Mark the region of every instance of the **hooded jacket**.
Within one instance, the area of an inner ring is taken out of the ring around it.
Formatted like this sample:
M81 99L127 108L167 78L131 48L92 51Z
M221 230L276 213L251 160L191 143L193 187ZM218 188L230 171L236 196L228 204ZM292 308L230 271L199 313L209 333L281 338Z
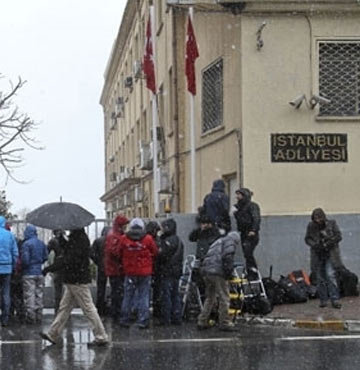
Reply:
M69 239L64 249L64 255L51 265L44 269L44 273L58 271L62 271L64 284L89 284L91 280L89 265L90 265L90 242L87 235L83 229L70 231Z
M24 240L21 247L21 254L22 274L25 275L36 275L34 276L42 275L42 264L47 260L48 256L48 250L46 246L42 241L38 239L37 234L36 228L32 225L28 225L25 229L24 234Z
M334 248L342 240L342 236L339 228L335 220L331 220L327 219L325 212L320 208L315 208L312 213L311 218L312 221L308 224L305 239L305 243L311 247L315 252L318 256L326 258L330 256L330 250ZM324 221L320 223L315 222L315 216L319 217Z
M124 233L120 228L128 223L128 219L121 215L118 215L114 220L112 229L107 233L105 245L104 262L104 267L106 276L121 276L124 274L121 262L118 258L118 253Z
M210 227L212 228L204 229L198 228L193 230L189 235L189 240L192 242L197 242L196 253L196 259L203 260L203 259L207 253L211 244L221 236L219 230L214 226Z
M110 231L112 227L106 226L102 228L101 236L95 239L91 247L90 252L90 256L91 258L97 266L99 272L104 273L105 269L104 266L104 262L105 244L107 235Z
M231 232L225 236L218 239L211 245L204 259L201 264L201 270L203 274L208 275L214 275L222 277L226 279L230 279L232 275L234 267L234 257L236 249L240 243L240 237L238 232Z
M18 255L18 249L16 241L14 235L9 231L5 229L6 219L2 216L0 216L0 274L11 274L15 267Z
M251 191L246 188L242 188L238 190L243 196L243 199L239 200L234 206L236 210L234 214L237 224L238 231L246 235L251 231L255 232L257 235L259 234L261 218L260 213L260 208L257 203L253 202L251 199Z
M184 253L184 247L182 242L176 234L177 227L176 222L172 219L167 219L161 223L163 233L160 239L160 247L159 254L157 258L157 266L159 271L160 277L168 277L179 278L182 274L183 261Z
M137 227L133 227L121 238L120 248L115 251L117 257L121 260L125 276L148 276L153 274L153 261L158 252L158 248L152 236L148 234L146 234L144 229Z
M222 179L213 181L212 192L205 196L202 211L205 214L210 218L213 224L225 229L227 231L231 229L231 223L229 215L229 197L225 193L225 183Z

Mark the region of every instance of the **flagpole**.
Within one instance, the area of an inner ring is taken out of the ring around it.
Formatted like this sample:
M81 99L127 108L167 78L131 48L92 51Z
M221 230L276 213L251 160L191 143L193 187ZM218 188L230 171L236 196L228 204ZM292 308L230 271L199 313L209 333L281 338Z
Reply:
M189 121L190 127L190 156L191 178L191 213L197 213L196 206L196 156L195 125L195 96L189 92L190 112L189 111L190 117ZM191 6L189 9L189 16L192 21L193 19L193 9Z
M157 172L158 172L158 154L157 129L158 123L157 108L157 104L156 93L152 93L152 130L153 152L153 187L154 209L155 218L159 212L159 195L158 190L159 188ZM154 66L155 69L156 52L155 41L155 17L154 6L152 4L150 7L151 31L152 37L153 54Z

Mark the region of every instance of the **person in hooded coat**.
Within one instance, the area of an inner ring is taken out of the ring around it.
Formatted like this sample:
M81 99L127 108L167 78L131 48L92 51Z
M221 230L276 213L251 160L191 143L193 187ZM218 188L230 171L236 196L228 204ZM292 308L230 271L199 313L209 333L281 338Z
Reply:
M43 270L44 277L48 272L63 271L64 285L65 289L60 304L58 312L47 333L43 332L40 333L41 338L48 341L53 344L57 344L64 328L70 316L72 309L78 305L90 322L94 333L95 341L87 343L89 347L98 346L106 346L109 342L108 336L103 325L93 301L89 285L91 281L90 270L90 241L84 229L77 229L70 232L68 241L65 247L64 255L54 263Z
M225 184L223 180L219 179L214 181L211 192L205 196L201 210L201 214L207 215L211 220L211 222L219 228L227 232L231 230L231 222L229 214L229 197L225 193Z
M97 267L97 280L96 301L96 305L99 315L102 316L106 314L106 289L107 277L105 273L104 260L105 247L106 239L108 233L112 228L108 226L104 226L101 232L101 236L95 239L91 247L90 252L90 258L93 260Z
M254 255L254 251L259 242L259 235L261 218L259 205L251 200L252 192L246 188L241 188L235 191L238 202L234 206L234 214L237 224L237 228L240 233L242 248L246 264L246 268L249 279L257 279L258 276L257 271L257 264Z
M15 268L18 256L18 249L16 241L14 235L10 231L5 229L6 221L5 217L0 216L0 277L1 311L1 322L2 326L7 326L9 318L10 312L11 301L10 300L10 288L11 274Z
M105 269L105 275L109 278L111 290L111 315L114 320L119 320L121 313L121 309L123 297L124 275L121 261L118 256L118 251L121 246L121 241L124 236L124 231L129 221L124 215L120 214L114 218L112 229L107 233L105 245L104 265Z
M150 311L149 313L151 280L153 269L153 261L158 252L158 248L152 236L145 233L145 225L142 219L138 218L134 218L130 223L130 228L121 240L121 246L117 251L117 255L121 260L125 276L124 285L124 296L121 311L120 325L126 327L130 327L130 316L133 308L136 307L137 311L137 315L136 326L141 329L145 329L149 327ZM136 296L136 302L133 300Z
M43 300L44 282L44 278L42 274L42 264L48 259L48 250L46 246L37 236L37 231L34 225L29 225L25 228L24 235L24 241L21 247L21 259L23 286L23 293L25 313L25 322L31 324L42 321Z
M176 234L176 230L177 226L175 220L171 219L167 219L161 223L162 234L160 238L160 245L159 254L157 258L157 264L159 269L161 292L161 318L160 323L163 325L168 325L172 324L176 325L180 325L182 320L182 314L181 299L179 293L179 280L182 274L184 251L184 247L182 241Z
M341 233L336 221L327 219L325 212L321 208L317 208L312 211L311 220L308 225L305 238L305 243L310 246L315 266L317 286L317 290L320 300L320 308L326 307L329 299L331 300L332 307L339 309L341 305L339 301L339 293L337 285L334 267L331 258L331 252L334 248L338 248L338 244L342 239Z

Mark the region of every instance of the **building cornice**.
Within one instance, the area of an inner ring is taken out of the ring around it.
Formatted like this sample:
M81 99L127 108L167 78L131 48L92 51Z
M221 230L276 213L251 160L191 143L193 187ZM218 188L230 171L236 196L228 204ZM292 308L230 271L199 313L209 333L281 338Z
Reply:
M135 18L138 2L138 0L128 0L127 4L125 8L120 26L118 32L117 36L114 42L110 56L108 60L106 68L104 74L104 84L101 95L100 99L100 103L103 107L107 99L110 91L111 85L115 80L116 71L118 67L125 48L125 45L131 32L130 31Z

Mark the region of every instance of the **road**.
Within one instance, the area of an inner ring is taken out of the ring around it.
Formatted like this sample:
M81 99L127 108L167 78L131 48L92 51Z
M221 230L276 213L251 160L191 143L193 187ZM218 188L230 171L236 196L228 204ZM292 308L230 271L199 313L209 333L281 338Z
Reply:
M106 320L106 327L112 338L112 345L106 348L88 349L86 343L94 339L87 326L86 319L74 314L65 333L62 345L50 346L39 339L38 332L43 328L36 326L24 326L17 325L1 329L0 356L0 370L20 369L31 370L47 369L51 370L62 369L111 369L150 370L155 369L178 370L225 370L229 369L254 370L274 370L278 369L295 370L344 369L348 370L360 368L360 335L346 335L339 333L269 327L239 326L239 331L233 333L221 332L214 328L207 331L198 332L194 324L186 324L181 327L173 327L169 328L157 327L147 330L140 330L136 328L123 329ZM46 329L51 321L51 317L46 317L42 327Z

